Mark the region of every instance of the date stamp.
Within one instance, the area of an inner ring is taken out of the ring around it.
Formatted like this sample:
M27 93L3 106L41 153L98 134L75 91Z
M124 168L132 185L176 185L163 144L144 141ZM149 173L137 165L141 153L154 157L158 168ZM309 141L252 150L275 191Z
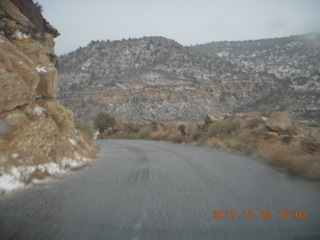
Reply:
M277 212L273 212L269 210L253 211L246 211L238 212L234 210L225 210L227 211L219 210L215 210L211 212L213 214L211 218L214 219L270 219L274 218L283 219L307 219L308 212L304 210L288 211L290 210L281 210Z

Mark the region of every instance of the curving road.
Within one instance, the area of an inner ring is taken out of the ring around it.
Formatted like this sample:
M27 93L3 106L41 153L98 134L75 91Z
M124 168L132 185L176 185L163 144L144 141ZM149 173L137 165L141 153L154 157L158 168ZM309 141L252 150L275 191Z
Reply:
M247 239L269 239L320 240L320 184L293 178L284 173L274 169L259 160L249 157L207 148L179 145L162 142L125 140L102 140L97 142L101 148L99 159L95 161L92 167L80 172L70 174L62 180L48 185L29 188L0 199L0 239L73 239L78 240L85 239L166 240L209 239ZM224 219L212 219L212 217L223 217L212 211L225 211ZM261 211L270 211L272 217L261 216ZM279 211L289 211L282 215L290 218L281 220ZM226 211L230 211L227 216L235 219L226 219Z

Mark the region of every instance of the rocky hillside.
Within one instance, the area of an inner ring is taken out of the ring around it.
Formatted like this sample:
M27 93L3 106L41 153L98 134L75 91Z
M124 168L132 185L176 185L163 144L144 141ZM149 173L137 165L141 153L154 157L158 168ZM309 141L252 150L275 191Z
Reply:
M282 87L271 93L266 97L256 100L253 104L245 105L241 110L260 110L271 109L277 107L281 110L288 110L296 115L307 118L320 118L320 112L319 106L320 100L320 33L309 34L280 38L251 41L216 42L190 47L195 51L220 57L231 62L250 74L251 77L256 78L263 76L269 76L279 83Z
M210 55L195 52L188 48L183 46L172 40L161 37L147 37L139 39L133 39L118 41L94 41L85 47L60 57L61 73L59 77L59 96L66 106L75 112L75 118L79 121L90 121L98 113L104 111L112 114L120 121L135 121L139 120L156 121L191 120L197 121L203 119L208 112L224 115L231 113L236 109L267 96L281 85L268 75L256 77L251 76L249 72L237 65L216 55Z
M73 123L72 112L66 109L56 101L56 92L58 76L57 57L54 52L54 38L59 35L58 31L47 22L41 15L41 6L30 0L19 1L15 0L0 0L0 111L0 195L4 192L20 187L36 178L41 179L47 176L53 175L68 167L80 166L85 158L92 156L93 149L75 129Z
M259 111L266 115L276 111L288 111L292 116L311 119L319 119L320 70L319 61L320 37L315 34L276 39L254 41L213 43L195 46L190 48L184 47L172 40L160 37L147 37L140 39L133 39L118 41L93 41L87 46L60 57L61 67L59 86L59 96L66 106L75 112L75 118L80 121L90 121L99 112L104 111L115 115L117 119L125 122L130 121L145 120L149 121L200 120L208 113L226 115L239 111L245 112L252 111Z

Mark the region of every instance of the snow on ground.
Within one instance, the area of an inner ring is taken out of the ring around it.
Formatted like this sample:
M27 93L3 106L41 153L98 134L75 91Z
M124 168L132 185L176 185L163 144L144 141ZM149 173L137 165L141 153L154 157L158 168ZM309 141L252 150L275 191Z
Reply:
M69 158L63 158L61 164L55 163L44 164L36 166L31 166L11 167L10 171L5 172L4 168L0 168L0 196L22 188L26 186L26 182L35 171L39 170L44 173L46 170L51 176L55 177L60 176L68 172L68 169L71 169L81 167L91 160L84 158L79 161L75 161ZM41 183L46 180L33 179L32 182L36 184Z
M9 173L2 174L0 177L0 193L4 192L4 193L12 191L16 189L22 188L24 185L24 183L20 181L21 175L18 169L13 167ZM1 173L3 170L0 171Z

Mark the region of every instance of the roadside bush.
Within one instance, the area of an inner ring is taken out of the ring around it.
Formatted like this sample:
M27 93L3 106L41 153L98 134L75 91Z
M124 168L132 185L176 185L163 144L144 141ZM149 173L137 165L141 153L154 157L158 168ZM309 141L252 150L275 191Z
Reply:
M153 140L155 140L166 141L168 137L169 134L167 132L163 131L153 131L152 133L151 131L149 138Z
M50 101L40 100L36 102L42 107L45 108L49 116L54 120L58 127L61 133L65 134L70 131L73 127L73 113L62 106L61 104L54 101Z
M153 131L151 127L147 126L140 128L137 134L137 137L141 139L145 139L149 137L152 131Z
M92 141L94 136L94 131L93 129L89 124L80 122L75 122L74 125L77 130L81 131L81 133L87 137L90 141Z
M182 135L179 133L172 133L168 135L167 140L168 141L175 143L182 143L183 139Z
M275 143L267 145L261 149L261 155L259 155L273 165L282 167L286 167L290 173L305 176L311 179L318 180L320 179L320 164L319 155L316 154L314 155L306 153L301 146L297 143L293 143L288 145L280 143Z
M236 122L235 122L231 119L225 119L209 125L208 134L211 138L212 136L214 137L223 138L230 134L234 131L239 127Z
M115 119L112 115L105 113L101 112L103 113L99 113L94 119L94 126L101 134L106 128L111 127L115 124L116 124L116 120Z

